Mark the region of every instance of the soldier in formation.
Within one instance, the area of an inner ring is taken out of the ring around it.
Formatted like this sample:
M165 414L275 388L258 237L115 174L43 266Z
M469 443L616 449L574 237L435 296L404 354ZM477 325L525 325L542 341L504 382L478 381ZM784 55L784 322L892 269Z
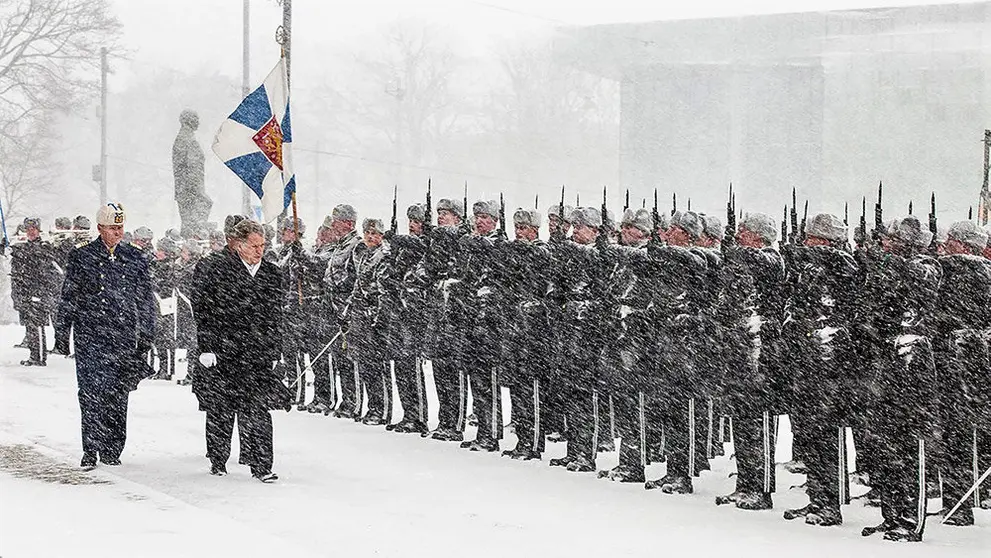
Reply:
M361 220L352 206L339 204L320 226L311 249L303 248L304 223L283 220L270 253L282 278L280 345L283 380L298 408L443 441L456 441L469 451L498 452L513 459L540 460L550 439L567 441L566 455L549 462L573 472L596 472L597 451L618 440L619 465L597 476L674 494L694 493L694 481L722 451L721 432L732 429L737 473L735 490L715 500L745 510L771 510L776 489L774 463L778 416L787 414L793 427L795 459L805 464L807 505L784 511L784 517L823 527L843 523L842 507L850 502L846 429L852 429L860 467L871 485L866 502L880 505L883 522L862 531L892 540L921 541L925 527L927 481L942 476L943 515L949 525L973 525L973 506L991 506L987 488L978 482L991 460L991 366L988 346L991 329L991 253L987 231L965 220L943 229L910 216L876 224L869 235L863 218L852 248L846 221L826 212L788 227L763 214L737 214L734 201L727 207L727 221L698 212L626 209L616 224L607 208L551 206L546 214L518 207L507 220L502 201L476 201L447 198L428 203L407 207L407 232L399 234L395 208L390 229L375 217ZM159 240L160 258L152 264L155 291L161 299L189 292L193 310L206 286L196 283L219 261L235 253L226 246L201 259L194 244L177 245L169 234ZM502 391L508 388L517 445L503 448ZM59 261L58 250L40 242L32 260ZM428 408L426 371L432 371L437 409ZM196 392L202 362L190 357L190 374ZM666 463L662 478L646 479L649 464ZM475 439L467 439L470 412L476 419ZM228 236L241 218L232 215L224 226ZM545 243L538 234L545 216L550 236ZM307 403L305 381L313 376L313 398ZM138 229L135 243L151 235Z

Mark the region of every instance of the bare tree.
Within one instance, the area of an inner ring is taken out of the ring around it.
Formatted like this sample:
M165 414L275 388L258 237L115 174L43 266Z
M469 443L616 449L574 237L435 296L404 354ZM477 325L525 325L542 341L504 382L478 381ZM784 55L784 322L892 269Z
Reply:
M0 165L3 180L5 209L13 213L32 191L43 191L52 184L50 154L57 136L53 131L54 118L58 112L68 112L79 108L86 92L93 90L99 78L100 48L115 51L121 25L111 13L107 0L0 0Z
M16 139L0 139L0 185L2 185L4 211L7 217L26 214L39 208L43 201L38 194L53 192L58 171L51 157L57 137L51 127L52 118L43 117L21 122L16 134Z
M16 125L26 118L41 118L48 111L76 108L81 93L95 84L99 75L100 47L115 48L121 25L111 13L106 0L0 0L0 136L9 137L16 132Z
M490 139L500 145L501 160L497 163L504 168L514 169L521 183L564 183L611 184L616 178L619 125L619 89L616 83L561 64L555 60L550 41L512 41L498 53L503 82L490 93L488 128Z

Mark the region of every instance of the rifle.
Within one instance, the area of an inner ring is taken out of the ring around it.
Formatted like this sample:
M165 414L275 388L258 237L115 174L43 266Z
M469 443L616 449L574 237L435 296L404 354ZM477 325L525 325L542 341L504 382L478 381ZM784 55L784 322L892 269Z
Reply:
M802 217L800 228L800 240L804 243L806 236L806 228L808 212L808 200L806 200L804 206L803 219Z
M577 208L581 207L580 200L580 192L578 193L576 193L576 208Z
M623 207L624 214L629 208L629 204L630 206L629 199L629 189L626 189L625 198L624 209Z
M845 226L849 227L849 209L848 202L845 202L844 207L844 217L843 221Z
M689 196L687 203L687 211L691 212L691 199Z
M677 211L677 194L673 192L673 202L671 214L673 216Z
M909 202L908 211L908 215L913 215L913 202L911 201Z
M973 220L973 206L970 206L968 212L968 220Z
M660 238L658 230L660 219L658 211L658 203L657 190L655 187L654 192L652 215L652 229L650 243L656 246L660 244Z
M858 237L857 242L862 245L866 242L867 238L866 206L866 195L862 199L862 214L860 219Z
M735 196L733 192L732 182L730 182L728 199L726 208L727 212L727 222L724 235L723 246L727 247L732 245L735 238L736 228Z
M426 198L425 219L423 225L423 235L427 237L432 227L432 212L431 189L431 180L428 176L428 188L426 194Z
M535 195L535 210L539 211L539 195Z
M797 196L796 190L793 186L792 199L792 203L790 213L790 219L791 231L788 239L788 243L794 245L798 240L798 234L799 230L798 226L797 207Z
M781 230L779 246L786 244L788 233L788 207L786 203L783 210L783 216L781 224Z
M880 240L880 235L883 228L883 210L882 205L883 183L879 181L877 201L875 205L875 219L874 229L872 232L872 239L876 242Z
M467 185L467 181L465 181L463 199L463 210L464 212L463 229L467 235L471 233L471 228L469 224L468 213L468 207L467 203L468 199L467 192L468 188Z
M500 193L499 226L499 237L503 240L507 240L506 226L505 219L505 207L504 198L502 193Z
M607 204L607 187L603 185L603 190L601 210L601 224L599 228L599 235L596 243L600 248L604 248L608 245L610 232L607 223L608 219Z
M929 229L931 233L935 236L937 232L936 201L935 192L932 192L931 197L931 204L929 216Z
M392 216L390 228L391 234L395 235L398 229L397 214L397 203L398 185L394 185L394 195L392 203Z

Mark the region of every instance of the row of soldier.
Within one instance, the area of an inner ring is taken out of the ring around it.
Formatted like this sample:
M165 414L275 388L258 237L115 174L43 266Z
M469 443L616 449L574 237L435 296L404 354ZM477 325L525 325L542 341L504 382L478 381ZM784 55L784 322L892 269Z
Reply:
M853 427L861 472L867 473L885 522L864 531L897 540L921 540L925 520L926 456L941 476L944 508L960 500L989 460L991 380L987 354L991 281L987 232L968 222L953 223L945 238L935 238L912 215L858 234L854 250L844 221L826 213L814 216L801 234L795 231L774 250L778 229L772 218L754 213L724 229L716 217L690 212L625 211L617 231L605 209L552 206L548 212L550 242L538 240L542 216L522 208L513 213L514 240L506 237L502 207L486 200L474 204L469 227L462 201L445 199L438 202L436 227L427 205L410 206L408 234L398 234L375 219L364 219L359 236L353 207L338 205L320 228L313 251L302 248L303 222L286 219L277 234L281 247L267 252L285 274L283 346L287 383L295 389L299 408L463 444L472 451L498 451L502 430L500 387L509 387L518 446L503 453L517 459L540 459L547 434L560 433L567 439L567 456L550 462L573 471L593 471L600 440L619 438L619 466L598 476L673 493L693 492L693 480L721 448L722 418L732 418L738 474L736 491L716 500L745 509L769 509L773 506L775 416L789 414L795 434L794 456L805 464L809 505L784 514L823 526L841 523L840 505L848 501L844 427ZM160 252L155 275L160 301L185 291L181 281L171 283L160 269L184 257ZM431 361L440 423L428 431L423 360ZM464 441L469 385L479 432L473 441ZM960 526L974 523L970 501L947 520ZM393 372L404 418L393 425L391 396ZM645 466L666 460L666 476L646 480ZM301 374L313 370L314 397L306 403ZM224 226L229 232L240 218L232 216ZM195 351L188 359L195 382Z

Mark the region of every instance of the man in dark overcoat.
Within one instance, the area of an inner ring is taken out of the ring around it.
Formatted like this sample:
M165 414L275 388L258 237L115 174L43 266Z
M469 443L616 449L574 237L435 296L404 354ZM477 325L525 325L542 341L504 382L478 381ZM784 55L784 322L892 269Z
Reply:
M134 387L131 364L151 349L157 311L147 261L134 246L121 243L126 213L120 204L108 203L97 214L99 238L70 253L56 319L56 353L69 354L69 335L74 334L83 452L81 467L94 468L98 457L103 464L118 465L125 442L128 395Z
M207 454L211 462L211 475L226 476L226 463L229 457L235 414L245 435L241 450L241 460L249 466L254 477L266 483L277 480L277 475L272 472L273 454L271 409L289 409L289 392L275 368L281 352L279 330L282 318L282 284L280 272L274 264L262 259L265 248L264 228L257 222L245 220L235 225L231 239L234 250L225 250L207 266L198 266L197 275L206 274L193 281L199 291L193 297L201 368L192 386L201 410L206 411L206 432Z

